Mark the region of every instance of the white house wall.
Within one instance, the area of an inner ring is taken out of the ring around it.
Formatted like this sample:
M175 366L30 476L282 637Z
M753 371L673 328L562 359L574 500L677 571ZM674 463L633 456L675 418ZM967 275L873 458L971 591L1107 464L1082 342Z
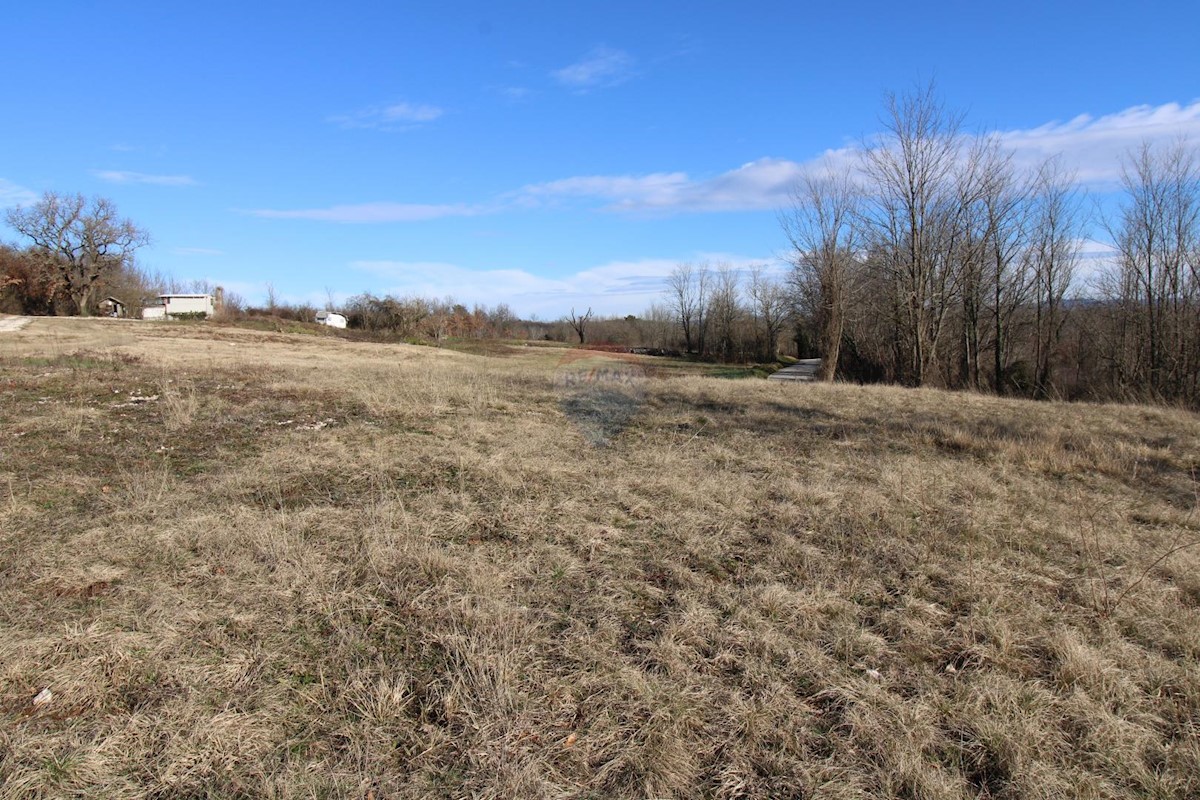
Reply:
M211 316L214 312L213 302L211 296L185 297L171 296L166 299L166 314L171 315L190 313L204 313Z

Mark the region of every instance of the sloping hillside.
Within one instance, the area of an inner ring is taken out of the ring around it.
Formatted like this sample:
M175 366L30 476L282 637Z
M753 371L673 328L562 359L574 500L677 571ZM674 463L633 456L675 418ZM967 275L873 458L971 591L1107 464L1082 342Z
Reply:
M1200 420L1185 412L1142 407L1036 404L941 392L658 376L652 361L529 349L498 357L191 326L39 320L0 341L0 797L922 797L1196 797L1200 791L1200 546Z

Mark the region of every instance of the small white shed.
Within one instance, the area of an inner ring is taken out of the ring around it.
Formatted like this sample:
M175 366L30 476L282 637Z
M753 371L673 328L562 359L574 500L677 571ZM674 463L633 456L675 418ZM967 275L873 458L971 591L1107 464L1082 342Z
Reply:
M324 325L343 329L347 327L347 318L342 314L330 311L319 311L316 315L316 323Z

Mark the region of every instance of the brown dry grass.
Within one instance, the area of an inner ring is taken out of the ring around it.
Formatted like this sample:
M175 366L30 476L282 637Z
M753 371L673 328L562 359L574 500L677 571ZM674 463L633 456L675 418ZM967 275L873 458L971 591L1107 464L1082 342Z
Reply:
M184 797L1194 797L1200 794L1200 548L1171 549L1199 539L1200 422L1185 412L1141 407L1034 404L961 394L688 377L644 381L636 416L606 447L595 447L564 411L560 353L534 348L504 358L211 328L40 320L0 341L0 797Z

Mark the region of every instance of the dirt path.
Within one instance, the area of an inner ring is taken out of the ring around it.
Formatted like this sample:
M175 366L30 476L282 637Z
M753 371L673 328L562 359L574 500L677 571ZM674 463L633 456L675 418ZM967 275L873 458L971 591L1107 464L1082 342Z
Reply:
M821 359L802 359L795 364L784 368L768 376L768 380L782 381L812 382L816 380L821 366Z
M0 333L18 331L31 321L29 317L22 317L2 316L0 319Z

